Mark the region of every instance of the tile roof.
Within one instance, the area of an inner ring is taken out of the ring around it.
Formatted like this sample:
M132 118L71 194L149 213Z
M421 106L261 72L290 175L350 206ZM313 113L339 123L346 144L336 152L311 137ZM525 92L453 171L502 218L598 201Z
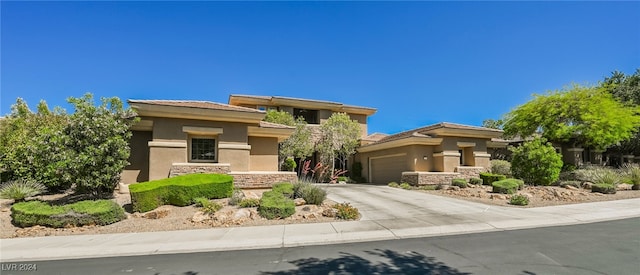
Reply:
M392 135L383 138L375 143L382 143L405 138L414 136L417 137L431 137L428 132L431 130L442 128L458 129L477 130L485 131L502 132L502 130L483 127L474 126L452 123L444 122L439 123L431 125L402 132Z
M378 141L390 135L388 134L381 133L375 132L377 133L374 133L362 138L361 140L372 141Z
M263 128L268 128L287 129L295 129L295 127L293 127L286 125L274 123L264 121L260 121L260 127Z
M215 110L234 111L256 113L266 113L256 109L226 104L207 101L183 100L133 100L131 99L127 101L130 103L138 103L155 105L170 106L191 108L208 109Z
M375 108L353 105L349 105L338 102L322 100L307 99L291 97L277 96L263 96L253 95L235 94L231 94L230 97L239 97L259 99L266 100L280 99L300 101L307 102L322 103L327 104L338 105L343 107L354 108L367 109L372 110L376 110Z

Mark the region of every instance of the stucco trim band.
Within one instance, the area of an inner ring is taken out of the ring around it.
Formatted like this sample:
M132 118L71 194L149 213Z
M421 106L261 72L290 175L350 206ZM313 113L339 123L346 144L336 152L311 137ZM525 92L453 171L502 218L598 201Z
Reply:
M186 133L198 135L216 135L223 134L223 128L204 127L188 126L182 126L182 131Z
M149 147L155 147L174 148L187 148L187 144L186 141L149 141L148 144Z
M474 157L479 157L490 158L491 156L491 154L478 152L475 152L473 153Z
M222 149L241 150L251 150L251 145L245 144L231 143L219 142L218 145L218 149Z
M568 148L567 151L570 152L582 152L585 150L582 148Z
M476 145L476 143L472 142L457 142L457 146L460 147L475 147Z
M459 157L462 155L458 152L455 152L446 151L442 152L437 152L433 154L433 157Z

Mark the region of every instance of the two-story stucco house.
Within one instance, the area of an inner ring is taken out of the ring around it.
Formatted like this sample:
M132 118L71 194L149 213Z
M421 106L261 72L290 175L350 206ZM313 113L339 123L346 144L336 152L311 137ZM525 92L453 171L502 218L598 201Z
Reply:
M293 133L294 128L277 124L263 122L266 113L262 110L205 101L153 100L128 100L129 104L138 114L140 120L132 129L130 165L126 167L122 175L122 182L127 184L137 182L160 179L182 174L204 172L232 174L236 185L240 187L253 187L264 186L274 182L296 180L296 173L278 171L278 143L287 138Z

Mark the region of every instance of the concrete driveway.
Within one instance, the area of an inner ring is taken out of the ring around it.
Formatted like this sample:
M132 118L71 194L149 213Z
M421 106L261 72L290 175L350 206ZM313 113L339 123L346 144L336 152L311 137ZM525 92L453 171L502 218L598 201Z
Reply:
M349 202L361 212L361 221L373 221L388 228L405 227L416 227L463 223L471 223L500 220L513 219L517 213L513 213L512 209L506 207L494 206L450 198L432 195L426 193L382 186L357 184L327 185L328 198L338 202Z

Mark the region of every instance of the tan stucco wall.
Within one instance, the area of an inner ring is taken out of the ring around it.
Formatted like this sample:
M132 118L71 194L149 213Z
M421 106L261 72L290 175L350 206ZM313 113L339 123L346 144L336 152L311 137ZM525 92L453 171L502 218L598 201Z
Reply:
M173 163L183 163L187 162L187 155L186 140L184 147L154 147L156 146L149 147L149 180L155 180L159 179L168 178L170 170Z
M278 143L277 138L259 137L252 137L250 136L248 140L251 146L250 155L250 163L249 167L251 171L278 171Z
M222 122L191 120L164 118L153 118L154 121L153 126L153 139L156 140L170 141L187 140L187 133L183 132L182 126L210 127L213 128L222 128L224 132L223 134L219 135L218 141L223 142L237 142L245 144L247 143L247 124L242 123Z
M370 163L369 165L370 158L392 155L401 154L407 154L405 157L406 164L410 169L414 169L415 165L414 159L409 156L414 156L414 153L411 152L411 146L405 146L401 147L388 149L372 152L362 153L358 153L355 158L357 162L358 160L362 164L363 168L362 172L362 176L367 178L367 180L371 180L370 177L369 169Z
M149 152L148 143L152 138L152 131L132 131L132 136L129 145L131 150L129 159L128 160L130 164L125 167L121 176L121 182L128 184L138 182L149 181Z

